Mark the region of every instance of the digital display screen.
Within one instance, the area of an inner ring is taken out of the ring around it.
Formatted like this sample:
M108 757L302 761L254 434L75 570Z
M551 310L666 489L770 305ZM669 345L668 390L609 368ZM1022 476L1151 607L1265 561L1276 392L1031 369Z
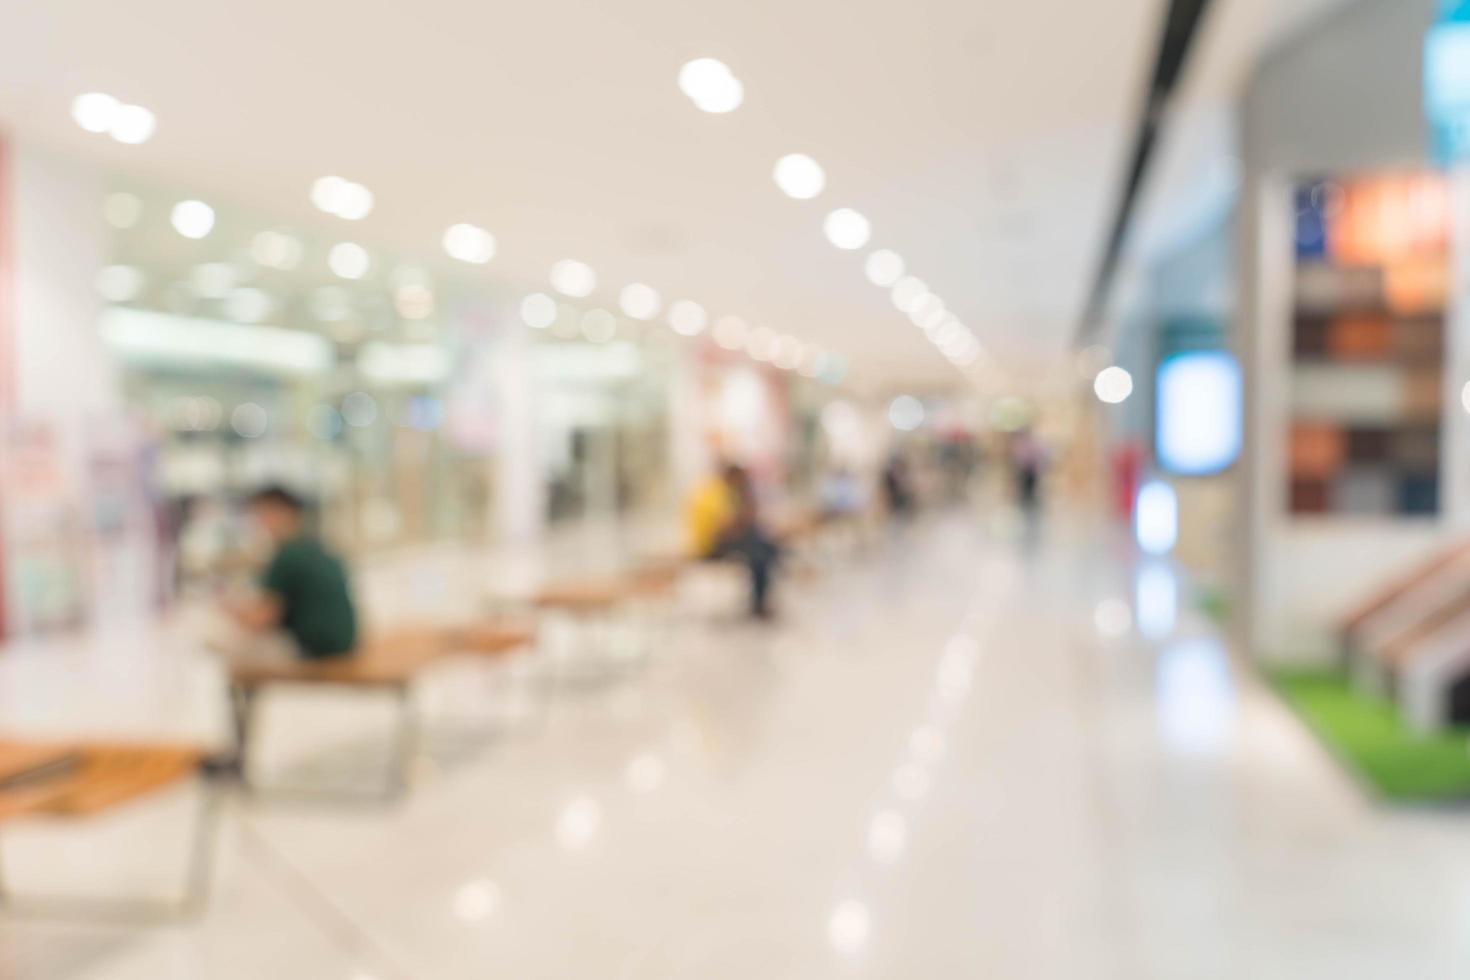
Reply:
M1243 420L1242 383L1239 365L1230 354L1220 351L1182 353L1169 357L1158 368L1156 383L1156 446L1158 462L1163 469L1173 474L1195 476L1217 474L1233 464L1241 451Z

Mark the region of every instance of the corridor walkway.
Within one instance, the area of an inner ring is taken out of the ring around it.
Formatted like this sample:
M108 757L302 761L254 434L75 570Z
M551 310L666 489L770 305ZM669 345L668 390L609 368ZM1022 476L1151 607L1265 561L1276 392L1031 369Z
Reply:
M222 831L218 884L212 909L199 924L146 931L0 920L0 979L93 980L453 980L485 977L734 980L838 977L1102 980L1460 978L1470 960L1470 841L1464 813L1385 811L1366 801L1204 623L1195 620L1167 568L1136 568L1124 550L1072 527L1059 527L1032 549L952 515L893 534L860 560L790 588L779 626L688 626L644 673L622 685L561 696L544 728L515 728L480 751L434 745L413 797L391 809L231 802ZM118 715L171 732L214 725L207 680L177 663L111 676ZM288 749L382 720L359 706L294 696L277 706ZM37 829L5 840L14 884L64 876L58 840ZM135 843L118 875L137 875L138 856L171 853L173 840L153 839L160 821L126 818L100 833ZM82 695L62 689L16 691L27 671L0 666L4 706Z

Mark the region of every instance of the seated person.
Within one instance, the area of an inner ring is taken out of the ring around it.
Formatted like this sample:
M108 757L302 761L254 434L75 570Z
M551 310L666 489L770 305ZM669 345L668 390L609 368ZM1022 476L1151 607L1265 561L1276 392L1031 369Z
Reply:
M709 560L715 557L724 534L733 519L735 508L732 489L726 481L722 467L720 472L710 473L695 486L688 499L685 515L687 548L691 557L700 560Z
M725 464L717 477L713 475L694 489L686 514L689 546L694 557L703 560L740 559L747 565L750 575L750 613L757 619L771 619L769 594L773 569L780 551L761 526L755 493L747 471L738 465Z
M824 476L819 489L822 521L827 522L838 522L860 517L864 507L864 494L861 482L853 470L840 466L831 470Z
M252 515L272 542L275 550L260 579L258 593L227 604L235 620L258 640L277 634L286 640L295 655L305 659L323 659L351 654L357 643L357 620L344 565L308 528L303 500L285 488L274 486L256 492L250 499Z

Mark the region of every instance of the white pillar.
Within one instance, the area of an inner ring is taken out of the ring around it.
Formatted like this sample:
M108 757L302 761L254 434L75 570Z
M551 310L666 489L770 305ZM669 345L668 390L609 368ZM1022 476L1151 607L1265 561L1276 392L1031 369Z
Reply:
M8 226L13 291L9 350L12 391L3 453L13 452L12 434L27 432L24 460L9 455L4 470L19 482L5 487L5 551L8 626L20 634L80 615L93 624L146 615L156 597L155 517L132 472L141 461L141 433L131 427L123 400L120 365L99 334L100 303L95 284L106 258L102 216L103 183L96 169L23 145L11 144L3 198L9 205ZM23 470L31 474L30 483L17 476ZM37 581L59 583L39 588Z
M668 426L670 470L676 502L682 500L713 465L708 438L707 415L708 411L701 357L694 344L685 344L676 353L668 391Z
M495 483L493 523L501 540L513 544L532 544L543 536L546 523L546 475L538 435L535 348L527 328L515 315L502 316L496 336L488 352L493 387L496 423Z
M9 194L13 207L12 232L15 329L12 344L16 397L15 408L18 415L68 421L116 412L122 403L115 361L105 348L98 333L99 303L95 282L103 261L102 195L100 178L94 171L21 146L13 148Z

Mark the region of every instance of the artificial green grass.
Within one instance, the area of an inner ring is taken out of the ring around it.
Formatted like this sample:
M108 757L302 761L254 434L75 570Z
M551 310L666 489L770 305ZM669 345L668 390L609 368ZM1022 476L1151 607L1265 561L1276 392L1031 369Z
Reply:
M1392 702L1356 691L1343 671L1327 669L1281 669L1269 674L1274 686L1339 760L1355 769L1368 785L1378 790L1384 798L1401 802L1440 802L1470 799L1470 729L1457 728L1433 735L1421 735L1404 727Z

